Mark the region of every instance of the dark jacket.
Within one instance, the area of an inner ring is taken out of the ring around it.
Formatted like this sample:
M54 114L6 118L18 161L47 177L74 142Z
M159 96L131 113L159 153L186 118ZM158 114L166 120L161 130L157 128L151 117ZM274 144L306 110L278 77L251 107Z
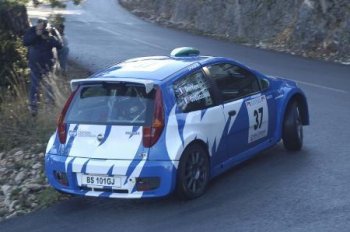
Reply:
M54 64L53 59L53 52L52 50L55 46L58 50L59 49L63 48L61 42L56 39L55 37L51 36L50 35L48 39L44 39L36 34L36 30L35 26L33 26L26 32L23 38L23 44L28 47L29 47L29 63L33 65L38 64L42 67L43 67L47 66L51 68Z

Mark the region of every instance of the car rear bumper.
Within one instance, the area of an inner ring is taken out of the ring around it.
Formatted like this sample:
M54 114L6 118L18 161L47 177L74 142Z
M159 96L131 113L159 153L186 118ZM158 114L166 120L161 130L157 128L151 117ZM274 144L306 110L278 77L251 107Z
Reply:
M66 193L87 196L114 198L138 198L159 197L167 195L172 192L175 186L177 161L159 161L137 160L116 160L94 159L47 154L45 157L45 170L49 183L58 190ZM103 187L82 185L82 176L84 174L108 177L117 177L120 181L120 186L116 187ZM157 179L157 186L145 191L140 191L140 182ZM67 181L62 181L61 176L65 176ZM60 172L60 177L56 174Z

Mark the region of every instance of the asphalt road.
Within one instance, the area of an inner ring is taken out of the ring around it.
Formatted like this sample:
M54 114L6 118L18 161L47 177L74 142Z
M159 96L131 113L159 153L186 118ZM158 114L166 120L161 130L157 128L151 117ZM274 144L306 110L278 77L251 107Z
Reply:
M87 66L92 70L96 70L116 61L132 57L152 55L167 55L174 47L185 46L193 46L199 48L203 54L232 57L252 67L268 74L286 77L298 81L308 96L311 119L311 125L305 129L304 149L297 153L286 152L280 144L262 153L255 158L233 169L212 181L206 195L194 201L182 202L173 197L150 200L130 200L83 198L75 198L36 212L0 223L0 231L41 231L45 232L72 231L258 231L341 231L350 232L350 66L317 61L279 53L250 48L189 34L181 31L163 28L140 20L123 9L113 0L104 1L87 1L80 7L69 6L67 17L67 33L69 37L72 58Z

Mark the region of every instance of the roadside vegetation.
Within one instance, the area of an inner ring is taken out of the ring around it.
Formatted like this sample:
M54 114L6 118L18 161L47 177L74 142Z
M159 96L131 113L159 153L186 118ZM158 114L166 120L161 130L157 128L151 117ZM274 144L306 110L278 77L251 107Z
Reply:
M1 91L0 116L1 121L0 130L0 221L6 219L16 216L25 214L38 209L44 208L60 200L66 199L69 197L58 192L48 185L44 171L44 155L47 142L49 138L54 131L56 126L56 121L63 105L70 91L67 76L57 75L53 77L52 85L56 96L56 106L50 106L40 102L38 115L34 118L29 112L27 98L27 89L25 83L16 85L13 90L9 89ZM82 78L87 76L88 72L72 62L68 64L68 76L76 78Z
M29 74L28 64L26 55L28 50L22 44L22 37L24 33L29 27L29 23L28 18L24 4L27 1L11 1L7 0L0 3L0 60L0 116L1 120L0 129L0 151L10 149L23 144L29 145L32 142L39 142L43 132L36 128L46 128L47 126L38 127L35 125L37 121L30 117L27 107L27 91L29 82L28 78ZM18 21L11 20L17 16Z
M22 43L22 36L29 27L29 21L25 5L30 1L26 0L13 1L15 0L4 0L0 2L0 103L0 117L1 121L0 128L0 151L7 150L18 147L29 147L33 144L45 144L50 134L54 130L58 112L67 97L69 92L67 80L83 70L72 69L66 77L57 73L50 78L49 82L53 88L56 99L55 106L50 106L39 102L40 111L37 117L32 117L29 112L28 105L29 71L27 57L27 50ZM57 0L48 0L52 7L65 7L64 2ZM61 16L56 16L52 18L56 23L64 20ZM41 94L38 99L43 100ZM37 0L32 2L38 3ZM73 2L79 3L78 0Z
M0 7L0 221L17 215L21 215L46 206L68 197L57 192L48 185L44 172L44 154L47 141L55 129L58 116L61 109L69 94L69 80L73 78L82 78L87 76L88 72L74 63L69 62L66 76L57 71L49 78L49 83L52 87L55 97L55 105L45 104L43 95L39 95L39 111L37 116L33 117L28 109L29 72L27 56L27 50L22 43L22 36L29 27L29 21L25 5L29 0L0 0ZM51 7L64 7L64 1L50 0ZM56 20L63 20L60 16L52 18ZM78 4L81 1L73 1Z

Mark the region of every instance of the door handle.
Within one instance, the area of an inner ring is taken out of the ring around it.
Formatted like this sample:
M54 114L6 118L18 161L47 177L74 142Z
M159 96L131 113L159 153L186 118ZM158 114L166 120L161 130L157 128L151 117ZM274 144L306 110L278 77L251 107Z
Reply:
M234 110L230 111L229 110L228 115L231 117L236 115L236 111Z

